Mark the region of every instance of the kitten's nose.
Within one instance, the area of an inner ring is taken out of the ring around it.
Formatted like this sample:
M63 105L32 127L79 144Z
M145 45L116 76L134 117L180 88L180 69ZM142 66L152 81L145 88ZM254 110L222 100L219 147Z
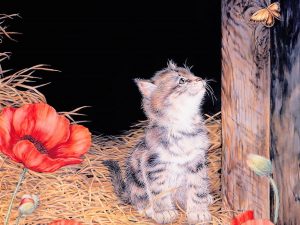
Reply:
M203 80L200 78L196 78L196 80L194 81L199 82Z

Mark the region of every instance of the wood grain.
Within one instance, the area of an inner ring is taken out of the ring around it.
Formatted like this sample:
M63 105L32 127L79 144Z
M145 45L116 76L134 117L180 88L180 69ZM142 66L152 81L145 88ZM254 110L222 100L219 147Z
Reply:
M272 52L271 61L271 71L272 75L271 88L271 156L274 166L274 177L279 189L280 194L279 225L300 225L300 22L300 4L299 0L285 0L280 2L282 14L282 21L278 22L272 31L271 52Z
M246 158L249 153L255 153L269 158L270 136L270 82L269 29L265 28L261 25L250 22L250 17L255 11L261 7L265 7L268 3L258 0L249 1L235 0L224 0L222 3L222 126L223 148L223 174L222 183L224 203L227 207L236 211L254 209L256 218L260 218L269 219L270 207L269 203L270 191L269 184L265 178L261 178L253 174L246 165Z

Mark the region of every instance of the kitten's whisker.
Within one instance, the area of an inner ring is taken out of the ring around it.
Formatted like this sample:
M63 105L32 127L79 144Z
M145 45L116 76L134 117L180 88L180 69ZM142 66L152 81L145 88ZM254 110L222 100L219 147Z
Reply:
M210 80L205 80L206 82L206 86L213 94L213 89L212 88L209 84L210 81L217 82L212 79L208 79Z
M214 97L216 100L216 95L215 97L212 87L209 85L207 85L207 88L211 93Z
M216 95L215 97L212 87L208 84L209 83L207 82L211 80L204 80L206 81L205 89L206 89L209 96L211 97L213 104L214 106L214 101L217 100Z
M188 70L190 73L191 71L191 70L193 67L193 65L189 66L187 64L187 59L186 59L184 64L184 68Z
M216 80L212 79L205 79L206 82L218 82Z
M217 100L217 98L214 93L211 87L209 87L210 92L212 96L214 99L215 100Z
M214 106L214 100L210 90L207 88L205 88L207 92L206 91L207 94L211 99L213 103Z

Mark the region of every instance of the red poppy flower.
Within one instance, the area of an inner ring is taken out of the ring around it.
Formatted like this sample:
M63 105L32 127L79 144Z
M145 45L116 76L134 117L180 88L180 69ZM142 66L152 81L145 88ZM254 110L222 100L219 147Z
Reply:
M7 155L13 160L20 163L23 163L25 167L37 172L53 172L66 165L75 164L82 162L81 156L87 152L91 144L91 135L88 129L80 125L71 125L67 118L57 113L54 108L44 103L38 103L34 104L28 104L16 109L17 108L5 108L0 115L0 151Z
M82 224L76 221L72 220L57 220L52 222L48 225L82 225Z
M254 218L254 212L253 210L249 210L247 211L246 211L238 215L232 219L231 224L232 225L241 225L245 222L251 220L255 219Z
M242 224L243 225L274 225L271 221L264 219L266 220L260 219L256 219L258 220L250 220Z

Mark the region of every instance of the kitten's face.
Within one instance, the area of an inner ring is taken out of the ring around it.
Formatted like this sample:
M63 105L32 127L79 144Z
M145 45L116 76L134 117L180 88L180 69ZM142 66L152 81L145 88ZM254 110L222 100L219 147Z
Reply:
M151 80L136 80L139 88L143 96L143 103L144 109L148 117L151 118L165 114L173 115L177 114L186 115L190 115L199 112L199 108L205 94L205 88L206 82L202 79L194 75L186 68L178 67L173 63L170 63L167 68L163 70L158 72Z
M162 100L167 105L173 106L177 108L184 107L193 104L199 106L204 96L205 92L205 81L200 78L195 76L191 72L184 68L178 67L178 68L159 73L152 79L157 87L156 91L154 92L152 97L159 97L159 95L165 96Z

